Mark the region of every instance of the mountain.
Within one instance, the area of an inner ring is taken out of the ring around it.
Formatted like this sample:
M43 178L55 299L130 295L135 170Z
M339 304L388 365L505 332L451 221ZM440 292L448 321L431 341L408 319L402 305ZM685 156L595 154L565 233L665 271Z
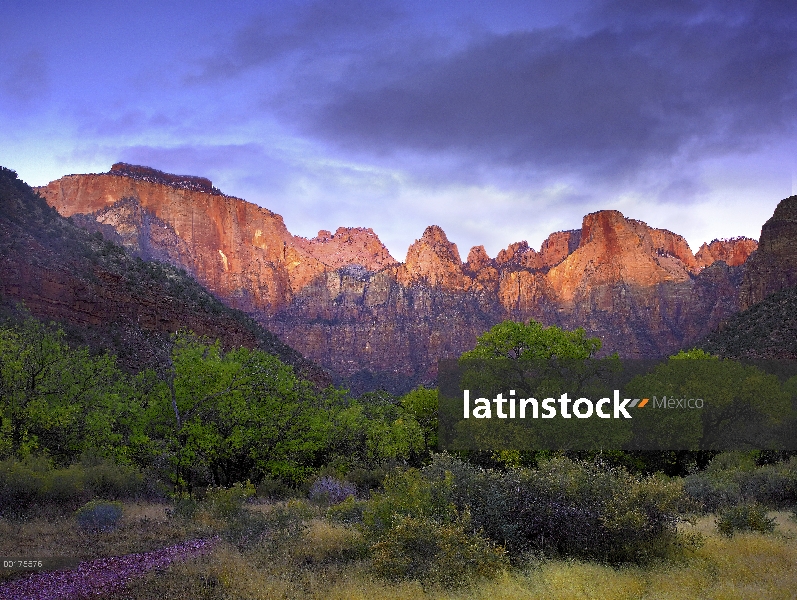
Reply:
M683 237L629 218L616 211L601 211L584 216L581 229L552 233L537 252L525 242L513 243L492 260L480 245L471 249L463 263L459 250L440 227L430 226L410 247L403 263L396 262L371 229L343 228L308 239L290 234L278 214L218 191L208 179L172 175L148 168L119 163L103 174L69 175L38 189L41 194L62 215L118 241L141 258L162 260L185 269L229 306L242 309L303 354L356 387L386 386L398 390L435 377L437 359L457 356L474 345L476 337L503 319L533 319L567 328L583 327L604 341L604 351L627 357L663 356L700 339L739 310L745 261L757 243L746 238L711 242L694 255Z
M759 249L751 255L746 267L744 280L741 292L741 308L748 308L761 301L769 295L782 289L797 285L797 196L792 196L781 201L776 208L773 215L762 227Z
M244 314L224 305L182 270L170 265L143 261L112 242L123 235L107 229L109 240L99 231L91 233L62 217L11 170L0 166L0 304L5 316L25 314L16 307L21 302L30 314L44 320L53 320L62 324L71 341L88 344L96 351L108 349L117 354L123 366L134 371L147 367L158 368L164 364L169 345L169 334L183 327L220 341L227 347L257 347L277 355L322 385L329 382L328 375Z
M740 295L742 311L721 324L718 328L697 345L709 352L732 358L797 359L797 195L781 200L772 217L762 227L761 242L757 250L751 254L746 264Z

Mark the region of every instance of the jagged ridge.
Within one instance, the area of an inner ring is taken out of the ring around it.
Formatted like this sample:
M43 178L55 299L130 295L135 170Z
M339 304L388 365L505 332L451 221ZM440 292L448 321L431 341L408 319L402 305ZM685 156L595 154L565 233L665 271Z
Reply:
M89 214L99 225L111 225L132 252L182 266L229 305L245 310L291 345L343 378L374 379L373 374L412 383L433 380L437 359L455 356L474 345L476 337L501 319L534 319L568 328L582 327L604 340L604 349L629 357L662 356L703 337L738 310L744 258L755 248L755 240L711 243L697 259L682 236L628 218L616 211L601 211L585 216L580 229L552 234L537 252L525 242L514 243L492 260L480 246L470 250L466 262L442 229L431 225L409 249L404 263L395 262L370 228L339 228L334 235L325 230L312 240L290 235L280 216L239 199L108 174L67 176L40 189L47 201L65 215Z

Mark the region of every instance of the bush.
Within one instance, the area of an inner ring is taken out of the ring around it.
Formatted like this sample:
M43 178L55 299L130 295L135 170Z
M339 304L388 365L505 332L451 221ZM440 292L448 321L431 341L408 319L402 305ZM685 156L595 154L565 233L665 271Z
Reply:
M743 504L757 503L776 508L785 508L797 504L797 457L792 457L789 461L756 467L751 458L737 453L725 453L717 456L705 471L688 476L684 481L684 488L687 494L698 503L704 512L713 512Z
M77 511L75 515L79 526L82 530L95 532L108 531L115 529L122 517L122 505L119 501L111 502L100 500L95 500L86 504Z
M733 476L726 474L718 475L703 472L690 475L684 479L684 492L695 501L701 511L705 513L715 512L723 508L735 505L742 501L742 492L739 484Z
M122 465L106 459L92 458L83 458L77 467L83 471L83 477L85 488L95 497L118 499L129 499L141 497L144 493L145 487L144 476L134 467L127 465Z
M513 558L518 559L529 553L606 561L611 563L642 562L665 554L678 540L677 526L685 499L680 482L660 477L638 478L621 469L598 462L584 463L562 458L541 461L537 470L521 469L502 471L477 468L444 454L436 456L423 473L433 481L451 480L449 500L458 511L469 509L474 527L496 543L504 546Z
M286 503L274 506L271 511L267 514L267 521L270 528L278 537L285 538L298 535L306 528L306 521L310 519L314 515L314 511L305 501L299 500L291 500Z
M369 544L375 573L392 580L412 578L449 587L465 583L474 577L494 575L504 568L505 551L478 533L474 528L467 510L459 512L452 502L453 476L449 473L439 480L428 480L416 469L390 475L386 480L383 492L375 494L364 506L361 529Z
M333 522L351 525L363 522L363 512L367 503L363 501L356 500L353 496L350 496L343 501L329 507L326 513L327 519Z
M238 483L229 488L209 488L203 501L204 505L212 516L219 519L228 519L236 517L242 513L244 502L255 494L255 488L251 483L247 482L246 484Z
M270 477L266 477L257 485L256 492L256 496L260 498L276 500L281 500L296 494L296 490L287 485L280 479Z
M731 537L738 531L752 531L764 533L769 533L773 531L775 527L775 519L767 517L767 512L765 508L758 503L740 505L726 509L717 516L715 523L718 530L721 534Z
M243 510L230 519L222 534L223 538L234 545L241 551L260 544L273 528L268 518L261 513L257 513L247 510Z
M330 476L324 476L315 480L309 491L309 495L310 499L317 503L331 505L337 504L356 494L356 486L351 483L342 481Z
M45 456L28 456L22 461L12 458L0 462L0 505L3 516L20 516L52 507L69 512L79 505L93 498L104 498L115 499L136 498L147 494L147 484L142 474L134 467L117 464L110 460L97 458L85 459L66 468L54 468Z
M368 469L359 467L353 469L346 474L346 480L354 484L356 488L366 495L371 490L381 488L382 484L390 471L388 469L379 467Z
M171 509L167 509L167 516L185 521L190 521L196 516L199 507L199 503L195 498L189 497L178 497L173 500L173 504Z
M453 522L441 523L429 517L418 517L399 515L371 547L373 570L380 576L391 580L414 579L447 587L455 587L466 584L476 577L493 577L502 571L506 566L504 549L496 546L482 536L472 533L470 520L467 514Z

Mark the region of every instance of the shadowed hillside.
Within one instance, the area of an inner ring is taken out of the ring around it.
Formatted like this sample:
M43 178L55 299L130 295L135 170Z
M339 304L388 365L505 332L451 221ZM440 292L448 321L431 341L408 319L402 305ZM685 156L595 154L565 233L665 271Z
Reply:
M772 294L762 301L728 320L722 327L705 338L698 346L710 353L732 358L797 359L797 287L791 287Z
M241 312L225 306L181 269L166 264L133 258L124 248L105 239L101 232L90 233L60 215L9 169L0 167L0 293L4 316L12 318L21 316L17 304L22 303L34 317L60 322L73 342L88 344L94 351L108 350L117 355L124 366L133 371L161 365L168 355L169 335L182 327L221 341L227 347L257 347L276 355L322 384L328 381L327 376L317 367Z

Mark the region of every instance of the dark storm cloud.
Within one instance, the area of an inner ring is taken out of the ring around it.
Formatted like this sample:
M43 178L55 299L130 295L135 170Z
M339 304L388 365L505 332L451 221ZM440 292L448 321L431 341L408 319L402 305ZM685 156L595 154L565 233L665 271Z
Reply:
M677 156L693 158L716 153L752 150L774 137L793 132L797 111L797 9L785 3L734 3L712 4L671 1L659 4L654 12L642 11L632 2L614 2L575 27L484 36L461 52L442 57L408 55L386 75L378 60L361 59L351 67L350 75L329 84L319 105L305 104L305 113L293 113L305 131L352 148L390 152L402 149L425 152L450 151L491 163L600 170L603 175L623 174L636 167L663 164Z
M370 34L381 29L397 19L400 13L390 2L375 2L367 0L318 0L288 11L285 6L273 5L270 12L253 19L249 25L238 31L231 44L221 53L206 61L199 76L192 79L199 81L234 76L247 69L263 65L296 51L315 52L333 43L339 48L341 42L345 45L359 39L362 34Z

